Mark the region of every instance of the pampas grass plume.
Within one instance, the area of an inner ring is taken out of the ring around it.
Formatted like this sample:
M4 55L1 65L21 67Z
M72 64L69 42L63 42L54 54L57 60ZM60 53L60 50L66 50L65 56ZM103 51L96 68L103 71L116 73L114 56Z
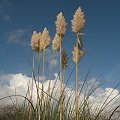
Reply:
M40 45L40 49L41 51L46 49L49 45L50 43L50 39L49 32L46 27L45 29L44 27L44 29L41 36Z
M31 39L31 46L33 51L38 51L39 49L39 44L41 36L41 35L40 31L38 34L36 31L34 31Z
M73 61L77 64L83 56L84 55L84 51L79 50L78 47L74 47L74 49L72 53L73 53Z
M84 26L85 21L84 17L84 13L82 11L80 7L76 10L74 17L73 15L73 20L71 20L72 24L72 31L76 33L80 32L80 31Z
M55 22L56 26L56 31L58 35L62 35L63 36L65 34L66 30L66 26L67 24L63 15L62 12L60 12L57 17L57 21Z
M54 52L55 52L59 51L60 47L59 37L58 34L55 34L55 36L52 42L52 48Z

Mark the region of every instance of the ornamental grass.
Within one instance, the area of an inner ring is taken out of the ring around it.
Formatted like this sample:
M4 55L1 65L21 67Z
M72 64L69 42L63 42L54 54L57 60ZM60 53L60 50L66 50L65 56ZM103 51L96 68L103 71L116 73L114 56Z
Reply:
M35 30L31 36L31 47L33 52L32 67L31 66L32 71L31 80L28 85L28 89L25 96L14 94L16 95L10 95L0 99L0 101L8 98L12 100L12 97L15 97L16 99L23 98L22 104L15 104L13 101L13 105L0 106L0 120L120 120L120 115L119 111L117 111L120 105L115 106L113 109L106 111L107 107L109 107L110 103L120 95L118 94L112 98L108 101L112 94L116 88L120 83L112 90L101 106L95 107L93 102L91 96L96 90L100 85L99 83L96 86L97 80L96 80L90 85L89 81L87 81L90 69L89 68L88 72L83 80L80 85L78 79L79 72L78 65L85 53L83 46L82 40L83 30L85 24L85 20L84 13L80 7L76 11L71 21L72 25L71 26L72 32L74 32L76 37L76 42L73 49L73 52L68 53L72 53L69 58L66 51L63 48L63 41L65 34L67 30L67 24L64 16L62 12L57 15L55 23L56 28L56 32L52 42L50 36L48 29L45 27L42 32L36 32ZM53 82L52 77L54 72L55 64L54 55L59 55L59 71L57 75L55 75L55 79ZM68 82L72 75L75 70L75 74L72 78L74 84L72 88L68 88ZM63 78L65 78L63 73L65 69L70 71L68 78L63 83ZM46 76L46 71L49 71L49 81L46 81L45 74ZM73 68L71 69L69 64L73 58L73 65L72 63ZM47 52L47 49L51 51L49 56ZM50 65L44 66L49 61ZM47 62L47 58L48 56L48 61Z

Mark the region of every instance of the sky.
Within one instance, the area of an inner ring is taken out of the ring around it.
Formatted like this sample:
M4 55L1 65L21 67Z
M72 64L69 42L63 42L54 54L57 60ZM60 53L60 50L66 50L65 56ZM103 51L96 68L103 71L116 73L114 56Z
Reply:
M90 79L96 78L100 76L102 82L106 82L103 86L104 88L109 87L114 87L120 80L120 52L119 54L120 48L120 16L119 12L120 10L120 1L118 0L66 0L62 1L58 0L51 0L53 1L47 0L0 0L0 76L4 75L21 73L31 77L31 66L28 61L32 59L32 51L30 45L31 37L34 30L38 31L43 31L44 27L47 27L49 31L51 39L52 40L54 36L56 31L55 26L56 16L62 11L67 23L67 30L65 35L63 39L63 46L66 50L70 57L76 40L75 35L71 30L71 21L76 10L80 6L84 12L86 21L85 26L83 32L84 34L82 38L84 48L85 52L85 55L79 64L79 80L83 79L92 63L92 67L89 75ZM73 68L72 57L69 62L69 66L67 75L68 77ZM49 56L51 56L51 49L49 49L46 54L47 61L49 64ZM58 68L58 55L56 55L56 67L54 71L55 73L59 72L57 68ZM46 78L48 78L49 69L45 71ZM71 83L73 83L74 75L73 75L70 80ZM46 65L47 67L47 62Z

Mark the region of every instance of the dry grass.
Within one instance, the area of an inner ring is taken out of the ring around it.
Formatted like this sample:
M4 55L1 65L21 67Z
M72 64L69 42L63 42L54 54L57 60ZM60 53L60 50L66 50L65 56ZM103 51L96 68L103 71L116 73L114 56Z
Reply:
M20 95L15 95L7 96L3 98L0 98L0 100L7 99L14 96L19 97L21 97L25 99L23 105L18 103L0 107L0 120L117 120L120 118L115 116L117 109L118 111L119 106L117 106L114 110L109 113L106 112L105 109L115 98L111 99L112 100L107 103L106 102L108 98L109 98L113 91L111 93L108 97L103 105L98 111L95 115L94 113L91 105L89 102L89 98L99 86L94 86L95 83L91 86L89 91L87 95L87 90L88 86L86 84L87 79L89 71L88 72L83 82L82 87L81 85L79 89L78 79L78 75L79 71L78 66L80 59L84 56L84 52L81 40L81 33L85 23L84 14L79 7L78 9L73 17L72 24L72 31L75 32L76 36L76 43L74 51L73 50L73 59L75 67L74 67L65 83L63 84L63 70L64 70L68 67L67 62L72 58L67 56L68 55L64 52L62 47L63 37L65 34L66 30L66 26L67 24L64 17L62 13L58 14L56 22L55 21L56 27L56 32L55 37L52 43L52 47L54 52L53 54L56 54L55 53L59 51L60 68L59 69L59 83L57 78L51 90L51 83L50 81L46 92L44 89L45 73L46 70L44 65L46 61L45 56L46 49L47 49L50 44L50 38L48 30L45 28L42 33L33 32L33 34L31 40L31 46L34 53L33 52L32 69L32 84L28 86L28 90L25 97ZM75 88L68 90L67 87L68 82L74 70L76 71L75 80ZM51 82L54 66L54 55L53 55L52 62L50 70L50 80ZM33 92L33 84L34 86L35 84L37 93L36 94L36 100L34 105ZM39 84L40 80L40 74L42 74L42 86L41 88ZM37 66L37 78L35 71L34 64L38 65ZM37 63L34 61L35 57L34 55L37 55ZM81 102L80 100L82 95L84 95L84 96ZM40 57L42 53L42 57L40 59ZM42 69L40 69L40 66L42 66ZM59 87L57 87L57 84L59 84ZM95 108L94 111L96 111Z

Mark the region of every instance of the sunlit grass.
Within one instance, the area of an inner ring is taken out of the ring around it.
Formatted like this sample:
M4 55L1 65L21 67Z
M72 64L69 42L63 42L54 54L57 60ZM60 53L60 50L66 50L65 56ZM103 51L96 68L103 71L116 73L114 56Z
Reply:
M79 85L78 78L79 72L78 65L80 61L84 54L83 46L82 43L81 39L82 31L85 22L84 15L84 14L79 7L73 17L72 24L72 30L75 34L76 36L76 44L72 46L75 48L71 54L73 53L73 56L74 68L70 70L69 76L65 82L63 82L63 71L70 66L66 63L72 59L70 54L70 57L66 54L62 47L63 42L63 38L65 34L66 30L67 24L64 17L62 13L58 14L56 22L55 21L56 27L56 31L55 36L52 42L50 42L50 40L49 31L45 27L43 31L44 32L38 32L34 31L31 40L31 45L33 52L32 67L31 65L32 71L32 80L28 86L28 90L26 92L26 96L18 95L17 94L4 97L5 98L0 98L0 100L7 99L11 99L9 98L16 97L16 99L18 99L22 97L24 99L23 103L10 104L3 106L0 107L0 120L111 120L118 120L119 116L114 114L116 114L116 110L120 107L119 105L115 107L112 111L106 111L106 109L109 105L115 98L119 96L119 94L112 98L108 101L108 100L114 91L115 89L112 90L108 96L101 106L94 106L94 102L92 103L91 95L93 94L100 85L101 84L96 85L96 81L94 81L92 85L87 81L89 72L90 72L90 68L88 71L82 84L83 85ZM47 90L45 90L45 72L47 68L45 68L45 64L46 60L45 58L46 50L52 43L52 48L54 52L52 56L50 70L50 74L49 82ZM58 76L54 82L55 83L51 85L51 81L53 73L54 65L54 56L58 51L60 64L59 67L59 71ZM68 83L68 82L73 72L74 70L75 72L74 80L75 85L71 88L69 90ZM40 85L40 74L42 74L42 85ZM37 73L35 73L36 69L35 69L34 65L37 65ZM36 94L36 100L32 97ZM35 62L36 57L34 56L37 56L37 62ZM35 94L34 92L34 88L36 92ZM42 65L42 69L40 69L41 67ZM116 88L119 84L115 87Z

